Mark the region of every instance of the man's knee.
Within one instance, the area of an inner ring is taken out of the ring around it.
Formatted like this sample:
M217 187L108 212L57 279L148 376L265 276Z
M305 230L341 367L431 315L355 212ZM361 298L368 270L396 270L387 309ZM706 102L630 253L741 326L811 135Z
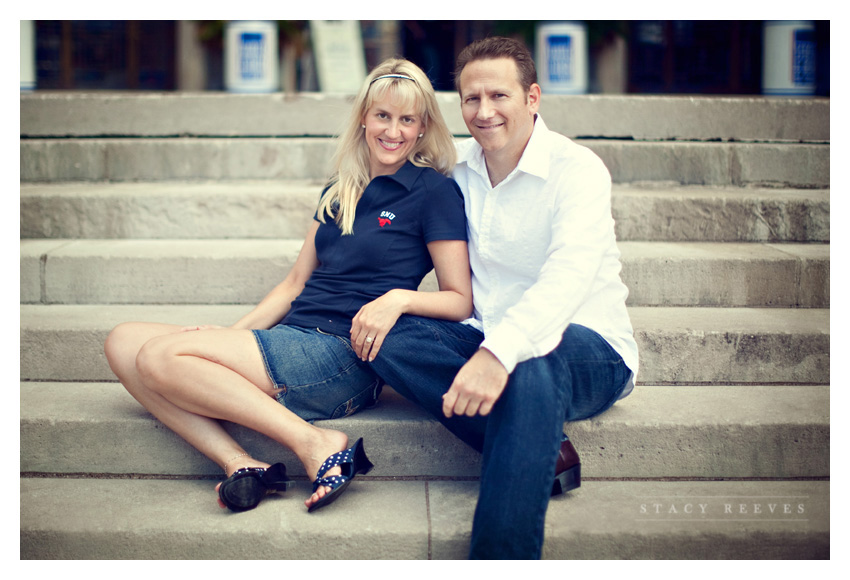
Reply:
M418 349L425 349L436 342L436 337L428 319L409 315L402 315L384 339L376 361L382 357L393 360L400 357L405 358L410 357L412 353Z

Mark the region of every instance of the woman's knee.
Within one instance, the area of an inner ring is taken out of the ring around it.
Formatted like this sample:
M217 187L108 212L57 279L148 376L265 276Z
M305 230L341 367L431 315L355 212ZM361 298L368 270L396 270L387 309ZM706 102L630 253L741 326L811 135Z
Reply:
M120 378L126 373L135 369L135 362L140 346L138 339L138 323L126 322L118 325L110 331L104 343L104 352L108 363L113 372Z
M162 393L167 383L167 378L172 374L168 367L178 354L173 347L173 341L167 340L163 337L156 337L146 341L138 350L134 362L136 372L144 384L153 391Z

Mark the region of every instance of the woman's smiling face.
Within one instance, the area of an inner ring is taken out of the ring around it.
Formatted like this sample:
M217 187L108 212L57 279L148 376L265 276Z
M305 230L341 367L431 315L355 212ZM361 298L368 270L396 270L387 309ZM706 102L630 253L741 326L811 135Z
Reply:
M374 101L364 116L362 123L365 127L365 137L370 153L370 178L394 174L405 162L415 147L420 134L424 132L424 124L420 114L412 107L401 107L388 93L381 99Z

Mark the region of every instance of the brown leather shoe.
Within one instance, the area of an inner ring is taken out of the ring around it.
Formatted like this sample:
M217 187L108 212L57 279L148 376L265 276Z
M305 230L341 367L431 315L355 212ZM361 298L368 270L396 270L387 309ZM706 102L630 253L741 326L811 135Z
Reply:
M570 440L564 440L561 444L559 453L556 464L556 473L551 494L552 496L559 495L580 487L581 481L581 468L580 459L578 454Z

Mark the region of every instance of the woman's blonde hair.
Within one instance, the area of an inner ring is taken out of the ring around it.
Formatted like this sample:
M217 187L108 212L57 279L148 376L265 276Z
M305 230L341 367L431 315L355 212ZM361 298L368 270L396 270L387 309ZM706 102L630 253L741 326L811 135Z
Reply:
M421 167L430 167L448 176L456 164L456 153L454 143L443 118L431 83L422 70L414 64L404 59L388 59L376 67L367 77L354 103L348 124L338 139L338 147L333 159L333 171L328 188L320 200L317 217L324 223L326 214L334 218L344 235L352 234L356 205L361 195L370 181L370 154L362 125L364 117L373 103L389 96L397 106L417 111L423 121L424 133L408 156L409 162Z

